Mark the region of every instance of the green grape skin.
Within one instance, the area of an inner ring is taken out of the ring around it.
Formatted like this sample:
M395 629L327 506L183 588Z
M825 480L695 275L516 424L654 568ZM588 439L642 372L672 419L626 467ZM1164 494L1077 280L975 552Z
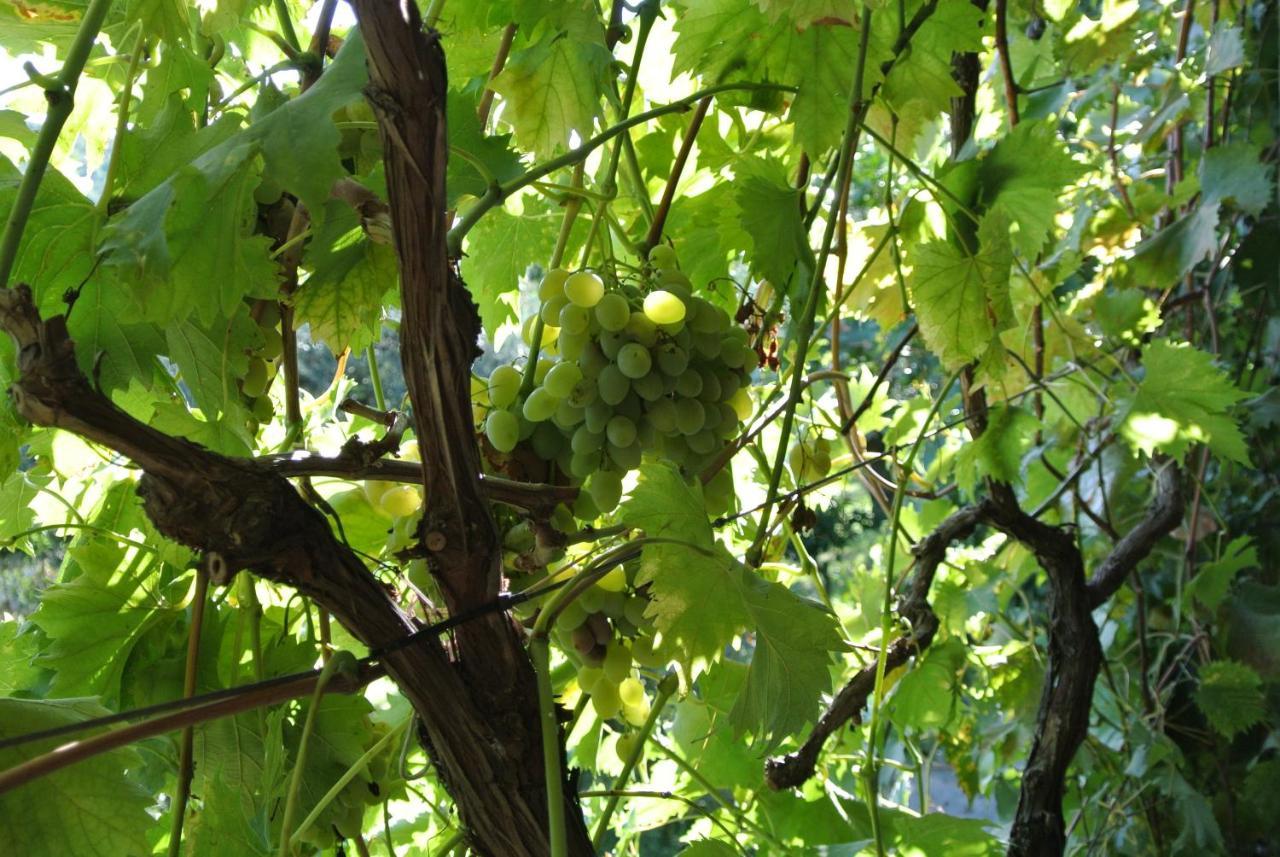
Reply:
M502 453L510 453L518 443L520 429L519 420L512 412L502 409L495 409L490 411L485 421L485 434L495 449Z
M651 706L647 699L643 699L641 703L636 705L624 705L622 709L623 715L623 719L630 725L638 728L643 726L648 719L651 710Z
M645 315L653 322L658 325L669 325L682 322L686 313L685 303L676 295L671 292L663 290L658 290L652 292L645 297L643 305Z
M633 421L626 416L618 415L610 419L606 428L606 432L609 443L618 447L628 447L636 440L637 429Z
M581 370L574 362L559 362L550 369L542 382L543 387L554 396L562 399L566 398L572 394L576 386L583 378Z
M727 440L731 439L737 436L739 432L739 422L737 413L730 405L723 403L716 405L716 409L720 412L720 421L717 427L717 432L722 439Z
M513 367L508 365L503 365L494 369L489 377L487 386L490 401L497 408L507 408L516 400L522 380L521 373Z
M753 410L753 405L747 388L744 387L737 390L727 402L734 410L739 420L744 422L750 418Z
M616 746L616 752L619 758L625 762L633 757L638 753L643 753L643 743L639 732L628 732L619 736Z
M597 379L588 378L584 376L575 385L567 397L569 403L578 408L586 408L597 400L598 394Z
M620 475L613 471L605 470L601 470L594 472L587 483L587 490L594 501L597 508L601 513L606 514L614 510L621 498L622 488L622 481Z
M584 491L578 494L574 501L573 508L574 517L581 521L593 521L599 517L601 513L592 496L588 493ZM568 470L567 466L561 469Z
M674 249L667 245L661 244L657 244L649 250L647 258L648 262L656 269L670 269L676 267L676 255Z
M560 294L547 299L542 305L539 314L545 325L554 326L561 326L560 320L562 311L569 303L567 298Z
M639 706L646 698L644 686L640 680L634 677L629 677L622 679L619 683L619 695L624 705L629 706Z
M658 437L650 421L642 417L637 423L637 445L641 448L642 452L653 449L658 442Z
M617 405L625 399L630 389L630 381L617 366L611 364L602 370L597 380L598 390L601 400L607 405Z
M608 647L603 667L606 678L616 685L622 681L630 675L632 660L630 648L621 642L611 642Z
M661 398L664 393L662 379L658 374L650 372L641 377L632 380L632 389L640 399L649 402L653 402Z
M652 637L640 636L634 640L632 648L633 658L638 665L651 669L657 669L665 666L668 660Z
M557 342L560 355L567 361L578 361L590 339L589 334L585 333L572 333L562 330Z
M580 307L586 309L594 307L601 299L604 293L604 286L602 281L595 273L587 271L581 271L568 276L564 283L564 294L571 302Z
M593 432L585 423L576 429L571 439L571 448L573 453L583 455L594 452L599 452L604 446L606 435L602 432Z
M613 408L603 401L596 401L585 407L585 425L592 432L603 434L609 421L613 415Z
M675 406L676 425L680 432L687 437L692 435L701 430L705 419L705 409L699 400L688 398L676 400Z
M252 399L262 396L266 391L268 384L267 364L264 360L251 358L246 372L241 382L241 389L245 396Z
M604 295L594 308L594 315L595 319L603 330L614 332L620 331L627 327L631 315L631 311L625 297L618 293L613 292Z
M705 428L687 437L687 440L690 450L700 455L707 455L714 451L719 445L719 440L713 432Z
M553 268L547 271L539 287L539 300L546 301L556 296L564 297L564 285L570 273L562 268Z
M713 515L719 515L729 511L735 498L732 472L727 464L716 472L704 486L703 491L709 513Z
M721 400L722 392L719 380L716 373L706 366L698 371L702 382L702 391L699 397L706 403L715 403Z
M641 311L632 311L625 327L625 332L632 336L637 342L646 347L652 347L656 344L658 336L658 327Z
M616 360L618 354L624 345L628 344L628 340L627 336L624 332L602 331L598 339L598 343L603 354L610 360Z
M580 454L576 453L572 455L570 466L570 475L578 479L585 479L599 468L600 456L598 452Z
M411 485L399 485L391 488L384 492L379 500L378 505L379 510L391 518L403 518L414 514L422 505L422 497L419 489Z
M699 297L693 297L690 302L690 317L688 321L690 328L696 333L720 333L720 319L715 306L708 301Z
M267 176L263 176L260 182L255 188L253 192L254 201L261 205L272 205L282 197L284 190L283 186L276 180Z
M273 361L282 354L283 340L279 328L272 326L259 326L263 339L263 345L257 350L257 356L264 360Z
M676 392L681 396L687 398L697 398L703 390L703 381L700 375L695 371L687 371L677 378L676 385Z
M621 702L616 684L611 684L606 673L605 678L597 683L590 694L591 704L600 720L607 720L616 716L621 711Z
M516 412L513 408L513 412L517 417L519 424L519 440L522 441L528 440L532 435L537 426L536 422L530 420L523 414L523 410Z
M556 365L556 361L542 356L538 361L535 367L534 376L535 383L542 384L546 376L552 367Z
M707 402L704 396L701 400L704 407L704 430L715 430L720 424L722 417L719 404L715 402Z
M625 416L634 421L639 420L644 412L644 406L643 401L637 394L632 391L621 402L614 406L615 414Z
M638 628L643 627L649 622L644 615L648 605L648 599L638 595L628 598L625 604L623 614L626 619ZM633 648L633 658L634 656L634 646Z
M583 348L581 354L578 358L578 363L585 377L592 378L597 377L610 362L596 342L589 341Z
M274 415L274 405L269 396L263 395L254 399L251 406L251 414L256 421L261 424L269 423Z
M585 693L590 694L598 684L604 677L603 671L595 667L582 667L577 672L576 678L580 689Z
M565 445L565 438L559 429L553 424L549 422L541 422L536 428L531 438L531 446L536 456L543 461L553 461L557 459Z
M561 310L559 314L559 328L574 334L582 334L587 332L590 324L590 316L587 309L572 303L568 303Z
M569 401L561 401L552 417L554 424L561 429L567 431L579 425L585 418L584 408L576 407Z
M670 434L677 431L676 411L675 404L671 399L663 398L651 403L646 413L647 419L657 432L661 434Z
M620 564L614 567L596 582L596 586L605 592L620 593L624 591L627 585L626 569ZM617 481L620 489L622 477L618 476Z
M659 284L665 287L678 289L687 293L692 289L692 282L684 273L673 267L663 267L658 270L656 279Z
M553 415L558 407L560 401L543 387L537 387L529 395L522 406L522 412L526 419L534 423L545 421Z
M652 359L648 349L638 343L628 343L620 348L616 360L616 364L622 373L629 379L637 379L649 374L652 364Z
M643 451L637 442L622 448L612 444L607 444L607 451L610 458L620 470L632 470L639 466L643 455Z
M688 356L684 349L673 343L666 343L659 347L657 355L657 363L660 370L666 375L677 378L683 374L688 367Z
M740 369L746 365L749 347L730 337L724 337L720 354L721 363L732 369Z
M702 360L713 361L719 357L723 343L719 333L694 333L692 339L694 349Z

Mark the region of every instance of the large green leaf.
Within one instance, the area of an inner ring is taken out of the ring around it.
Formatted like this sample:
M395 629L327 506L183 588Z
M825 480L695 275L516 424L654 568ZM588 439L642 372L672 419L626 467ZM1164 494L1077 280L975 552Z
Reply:
M1257 673L1245 664L1228 660L1217 660L1204 665L1200 670L1199 685L1195 697L1196 704L1215 730L1229 738L1263 720L1266 715L1265 699L1262 691L1261 680Z
M477 303L485 331L491 337L499 325L515 318L515 293L529 265L536 263L546 267L561 221L558 215L527 212L522 216L513 215L500 207L490 212L468 233L460 268L468 289Z

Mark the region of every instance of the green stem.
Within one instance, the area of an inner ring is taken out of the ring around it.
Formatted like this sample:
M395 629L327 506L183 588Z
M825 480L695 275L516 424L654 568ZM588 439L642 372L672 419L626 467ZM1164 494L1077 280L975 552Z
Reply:
M549 639L544 635L535 634L530 641L530 653L538 686L539 717L543 755L548 818L549 849L551 857L568 857L564 809L563 774L560 755L560 737L556 714L556 707L550 671Z
M826 220L820 253L810 275L809 288L801 315L792 379L766 500L755 539L747 555L750 565L758 564L769 533L770 520L780 483L796 409L802 391L807 353L811 343L818 300L823 286L823 273L829 256L838 218L831 216ZM869 103L862 100L865 68L868 54L872 10L864 4L858 58L848 104L848 117L839 152L836 188L847 188L860 128Z
M434 29L443 11L445 4L445 0L432 0L423 17L423 23L426 28L430 29Z
M279 842L278 857L288 857L291 850L293 834L293 819L296 812L311 735L314 730L316 717L324 694L324 688L333 676L341 670L351 668L355 662L350 653L340 652L325 664L319 676L311 698L294 762L294 767L286 800Z
M886 854L879 811L878 782L879 765L877 759L879 716L884 694L884 679L886 670L887 646L891 633L895 564L899 536L898 531L902 507L913 471L915 461L932 422L959 376L959 371L951 374L943 388L934 401L901 468L893 503L885 575L885 588L881 617L881 644L877 651L876 673L870 720L870 759L866 774L870 815L878 856L882 857Z
M741 827L751 830L783 852L788 850L778 838L748 817L745 812L732 801L724 797L720 789L691 763L672 748L668 746L655 736L651 742L696 782L701 786L705 793L730 814Z
M657 695L646 719L640 730L639 738L625 762L623 768L614 781L611 794L598 820L592 839L593 848L597 851L601 849L605 835L609 828L609 822L618 804L624 789L643 753L646 744L664 707L679 685L674 673L669 673L659 682Z
M371 344L366 348L366 355L370 376L370 380L373 390L375 405L379 411L386 411L385 398L376 355L375 346Z
M177 782L177 791L171 806L172 817L168 853L169 857L180 857L182 837L193 772L194 727L189 725L182 731ZM192 615L189 631L184 677L184 698L190 698L195 693L199 656L199 646L208 594L209 576L206 570L202 567L196 571L196 587L192 602Z
M54 84L45 89L49 108L33 149L0 240L0 288L7 288L19 247L36 195L61 131L72 111L76 86L111 4L111 0L91 0L59 73L48 82Z
M475 202L448 233L448 249L451 257L456 258L460 255L463 239L483 215L513 194L561 168L576 164L583 160L592 152L626 130L665 115L687 111L702 98L730 91L775 91L796 92L796 87L776 84L731 83L719 85L702 90L687 97L636 115L614 125L574 149L531 169L523 175L505 184L492 184L485 195Z
M292 58L303 52L299 41L290 16L286 0L274 0L274 7L281 29L283 37L288 44L294 51Z
M110 154L102 192L96 206L99 213L105 215L111 198L120 159L123 141L127 130L132 90L141 56L144 51L146 42L144 33L140 31L136 38L126 73L124 87L121 93L115 134Z

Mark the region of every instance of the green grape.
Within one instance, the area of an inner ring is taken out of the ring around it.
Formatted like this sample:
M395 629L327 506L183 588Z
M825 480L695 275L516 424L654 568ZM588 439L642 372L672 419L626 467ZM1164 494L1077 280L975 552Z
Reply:
M574 453L571 459L569 471L572 476L578 479L585 479L598 469L600 462L600 455L597 451L587 453Z
M489 412L485 422L485 434L495 449L503 453L510 453L518 443L520 428L519 421L513 413L507 410L495 409Z
M519 440L524 441L530 438L536 428L536 423L530 420L524 415L522 410L517 412L513 408L513 413L515 413L519 423Z
M637 678L628 676L619 682L619 694L624 706L639 706L645 701L646 697L643 683Z
M625 761L634 757L640 758L636 753L643 753L643 743L639 732L628 732L619 736L616 746L616 751L619 759Z
M624 296L615 292L605 294L594 308L594 316L602 329L610 331L620 331L627 327L632 312Z
M692 339L694 349L703 360L714 361L719 357L722 346L722 337L717 333L694 333Z
M718 368L716 371L717 380L720 388L720 401L727 403L742 385L738 374L726 369Z
M633 390L619 403L614 408L615 414L625 416L634 422L638 420L642 417L644 410L644 402Z
M640 399L649 402L655 401L663 396L663 385L662 378L657 374L651 372L643 376L632 380L632 389Z
M590 317L588 310L575 304L568 303L561 310L559 314L559 325L562 329L574 334L582 334L588 332Z
M583 378L581 370L575 363L562 361L554 365L548 372L542 383L549 393L561 399L566 398L571 395L577 385Z
M611 444L607 444L607 451L611 460L622 470L632 470L639 466L643 455L643 451L638 443L634 443L628 446L622 447Z
M556 365L557 361L544 357L539 359L536 365L534 373L534 381L538 384L542 384L550 369Z
M422 506L422 496L419 488L411 485L399 485L389 489L382 494L378 504L379 511L393 518L403 518L413 514Z
M637 430L633 421L625 416L617 415L610 420L606 428L608 442L619 447L627 447L635 441Z
M614 567L596 582L596 586L605 592L619 593L624 591L627 585L627 579L624 567L620 564ZM617 482L621 491L621 477L618 477Z
M715 515L722 514L730 509L735 498L733 478L729 465L726 465L716 472L704 486L703 491L709 513Z
M268 386L267 364L264 360L251 358L246 372L241 383L241 389L246 397L255 398L262 396Z
M279 328L272 326L260 326L259 329L263 337L263 345L258 349L257 356L268 361L273 361L282 353L283 341Z
M637 423L637 445L641 448L642 452L653 449L658 442L658 437L650 421L642 417ZM655 451L660 453L660 449Z
M547 271L539 287L539 299L543 301L549 300L555 296L564 296L564 285L570 273L562 268L553 268Z
M567 401L575 407L580 408L585 408L597 400L598 394L597 380L584 377L575 384L573 389L567 397Z
M630 648L619 640L609 644L608 651L605 656L603 667L606 678L615 684L619 683L630 675L632 661Z
M610 362L596 342L589 341L583 348L581 354L578 358L578 363L583 372L585 378L595 378Z
M615 331L602 331L598 339L598 343L603 354L610 360L616 360L618 354L623 346L628 344L629 340L625 332Z
M749 346L741 343L731 337L725 337L721 349L720 358L722 363L732 369L739 369L746 365Z
M631 312L625 331L633 337L637 342L646 347L652 347L657 343L658 328L641 310Z
M683 398L675 401L676 426L684 436L690 436L698 432L702 427L705 420L705 410L702 404L698 400L690 398Z
M653 637L641 636L634 639L632 650L633 658L638 665L651 669L657 669L666 665L668 658L662 653L661 648Z
M623 705L623 719L629 724L636 727L641 727L648 719L651 710L651 706L647 699L642 699L641 703L636 705Z
M251 412L254 419L261 424L269 423L274 415L274 405L269 396L263 395L253 400L251 408Z
M628 598L624 606L623 614L625 619L632 623L635 627L644 627L647 623L645 612L648 605L648 601L644 596L636 596ZM633 658L635 650L633 646Z
M527 521L521 521L507 530L503 537L502 545L505 550L521 553L531 550L536 546L536 539L531 527Z
M690 450L699 455L707 455L714 451L719 445L719 440L713 431L704 428L701 430L687 437L687 442Z
M702 381L702 391L699 397L706 403L713 403L721 401L722 392L719 380L716 373L709 368L705 367L698 370Z
M643 346L637 343L628 343L620 348L616 361L618 367L624 375L630 379L637 379L649 374L652 364L652 359L648 350Z
M712 430L717 429L722 419L719 403L713 402L708 402L704 396L701 400L704 407L704 430Z
M521 373L513 367L508 365L503 365L494 369L488 380L488 395L493 405L498 408L507 408L516 400L522 380Z
M559 404L559 400L542 387L537 387L529 395L523 405L522 412L526 419L534 423L545 421L554 414Z
M603 671L595 667L582 667L577 672L577 681L580 689L584 692L590 694L604 677Z
M724 403L720 403L715 406L720 414L720 421L717 427L717 433L722 439L727 440L737 437L739 424L737 413L732 407Z
M621 709L621 702L616 684L610 683L607 674L604 679L596 683L590 696L592 705L598 717L602 720L607 720L616 716Z
M602 401L609 405L617 405L625 399L630 389L630 381L617 366L611 364L602 370L597 380L599 394Z
M578 360L582 354L584 349L590 340L589 333L572 333L562 330L557 342L558 348L561 355L565 360L572 361Z
M253 193L254 201L261 205L272 205L282 197L284 190L283 186L276 180L267 176L263 176Z
M747 388L744 387L737 390L727 402L734 410L739 420L745 422L750 418L753 410L753 405Z
M676 410L675 404L671 399L663 398L650 404L646 412L646 417L655 430L661 434L670 434L677 431Z
M581 271L568 276L564 283L564 293L572 303L580 307L589 309L595 306L601 299L604 293L604 286L602 281L595 273L588 271Z
M601 513L594 500L590 494L584 491L578 494L574 501L573 510L574 517L582 521L592 521L600 517ZM570 465L566 464L562 469L567 472Z
M687 398L697 398L703 390L703 381L701 376L695 371L688 371L678 377L676 383L676 392L681 396Z
M682 272L677 269L664 267L658 270L656 279L659 284L668 288L678 289L687 293L692 289L692 283L688 277Z
M617 507L621 497L622 487L621 475L616 472L608 470L600 470L592 474L586 485L586 489L590 494L601 513L608 513Z
M700 297L693 297L690 302L690 316L687 320L692 330L696 333L720 333L720 319L715 305Z
M569 304L568 300L563 294L559 294L547 299L542 305L539 314L545 325L552 326L560 326L561 311Z
M531 446L536 456L543 461L555 461L560 454L565 444L565 438L559 429L553 424L549 422L543 422L537 426L531 439Z
M606 430L608 422L613 417L613 410L607 403L598 400L593 402L585 408L585 425L592 432L603 434Z
M676 267L676 255L674 249L667 245L661 244L657 244L648 251L648 260L651 265L658 269L668 269Z
M688 367L688 356L684 349L673 343L665 343L659 347L657 355L657 363L660 370L666 375L677 378L683 374Z
M585 417L584 408L576 407L569 401L561 401L552 417L554 424L564 430L572 429L583 421Z
M667 325L682 322L686 313L685 303L676 295L671 292L663 290L658 290L651 293L645 297L643 306L645 315L654 323L660 325Z

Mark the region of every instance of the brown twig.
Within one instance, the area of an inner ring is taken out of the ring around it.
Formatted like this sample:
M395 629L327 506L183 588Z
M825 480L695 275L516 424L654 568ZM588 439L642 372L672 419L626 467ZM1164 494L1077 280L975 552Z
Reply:
M518 25L510 22L504 29L499 46L489 73L488 80L477 106L477 116L482 132L487 124L493 101L496 93L490 86L495 78L502 72L509 54Z
M193 771L194 729L189 725L184 728L181 738L176 789L171 808L172 813L169 852L170 857L176 857L180 853L182 836ZM184 675L183 699L188 699L194 694L196 685L200 643L209 584L209 573L203 565L196 570L196 587L193 597Z
M996 49L1005 91L1006 108L1010 127L1015 127L1019 121L1019 111L1017 102L1018 86L1013 76L1007 32L1007 0L995 0L995 37Z
M691 118L680 148L672 165L661 199L641 248L646 253L661 241L665 222L669 214L679 180L694 146L698 132L712 101L711 96L700 100Z

